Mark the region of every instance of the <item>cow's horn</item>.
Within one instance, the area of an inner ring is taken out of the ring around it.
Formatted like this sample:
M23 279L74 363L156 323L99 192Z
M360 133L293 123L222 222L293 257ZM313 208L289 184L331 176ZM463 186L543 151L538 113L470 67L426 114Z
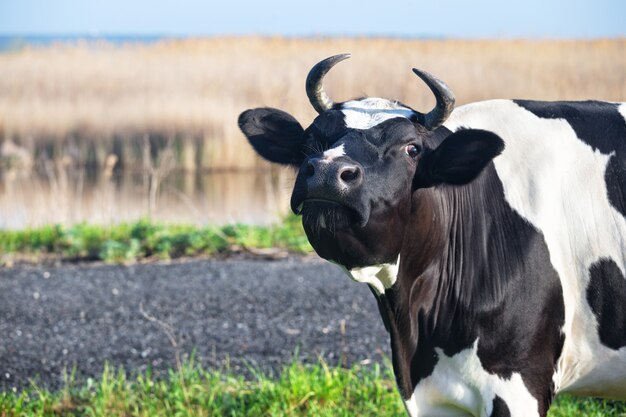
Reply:
M428 130L432 130L438 127L445 122L453 110L455 102L455 98L453 93L447 85L442 81L425 71L413 68L413 72L423 80L434 94L436 99L436 105L429 113L422 115L424 119L423 124Z
M323 86L323 79L326 74L333 66L339 62L349 58L352 54L346 53L332 56L321 61L312 68L309 73L306 80L306 92L310 102L316 111L320 114L332 108L334 103L325 92Z

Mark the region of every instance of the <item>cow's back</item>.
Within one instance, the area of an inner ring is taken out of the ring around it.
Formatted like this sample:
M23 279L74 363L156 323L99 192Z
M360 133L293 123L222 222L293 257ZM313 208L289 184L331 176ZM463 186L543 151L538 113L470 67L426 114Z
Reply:
M505 152L494 160L497 173L503 185L506 199L513 209L544 235L551 261L561 280L565 306L565 343L554 379L557 391L626 398L626 104L598 102L545 102L494 100L458 107L444 126L452 130L465 127L489 130L499 135L506 142Z

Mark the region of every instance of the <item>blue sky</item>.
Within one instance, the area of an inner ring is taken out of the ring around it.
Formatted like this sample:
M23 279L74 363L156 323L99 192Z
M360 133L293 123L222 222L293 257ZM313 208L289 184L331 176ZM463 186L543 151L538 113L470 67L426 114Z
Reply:
M320 0L306 1L290 0L224 1L177 0L173 1L143 0L0 0L0 34L113 34L140 35L157 34L183 36L260 34L265 35L305 36L316 35L328 36L341 35L414 37L419 36L473 38L490 37L573 38L626 37L626 0L499 0L442 0L422 1L396 0L392 1Z

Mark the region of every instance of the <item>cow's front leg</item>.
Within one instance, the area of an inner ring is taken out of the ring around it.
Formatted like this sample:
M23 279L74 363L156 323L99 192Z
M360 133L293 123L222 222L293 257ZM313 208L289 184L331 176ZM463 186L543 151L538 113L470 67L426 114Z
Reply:
M545 398L536 398L530 391L519 373L514 373L507 375L497 375L483 369L476 355L477 343L449 358L438 348L438 362L430 375L422 379L413 387L413 392L404 400L408 413L411 417L433 416L512 417L545 417L549 403Z
M472 400L457 398L457 402L453 397L446 401L440 398L429 400L423 399L419 401L413 396L405 402L409 417L524 417L528 416L545 417L547 412L539 412L537 405L537 401L512 401L508 403L500 397L496 395L493 400L483 399L476 397Z

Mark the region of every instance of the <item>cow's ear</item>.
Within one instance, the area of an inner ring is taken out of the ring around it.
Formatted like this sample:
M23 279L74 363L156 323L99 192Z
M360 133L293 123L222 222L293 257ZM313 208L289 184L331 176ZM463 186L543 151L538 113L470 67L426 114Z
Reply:
M426 151L419 161L418 166L413 182L413 188L424 188L440 184L464 185L475 179L491 160L502 152L505 144L499 136L489 131L474 129L463 129L451 134L434 150Z
M245 111L239 116L238 123L240 128L259 155L272 162L290 165L300 166L304 159L302 148L304 141L304 130L298 121L286 112L272 108L257 108Z

